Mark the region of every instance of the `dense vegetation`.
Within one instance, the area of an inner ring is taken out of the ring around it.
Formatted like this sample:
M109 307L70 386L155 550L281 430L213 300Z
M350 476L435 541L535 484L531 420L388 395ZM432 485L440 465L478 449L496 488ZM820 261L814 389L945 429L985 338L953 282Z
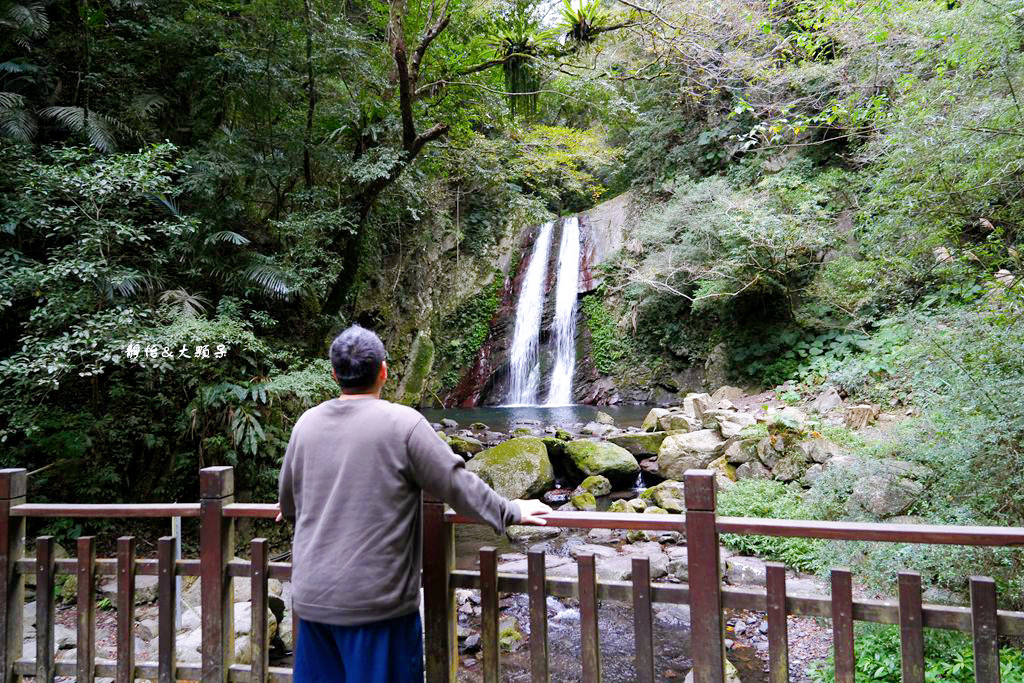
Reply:
M650 5L601 0L555 8L526 0L328 3L321 0L82 0L77 3L0 0L0 439L3 463L32 468L33 497L90 500L194 499L195 469L203 464L234 463L244 496L266 497L295 415L333 391L322 356L333 331L355 320L373 326L386 338L398 376L418 330L432 335L436 355L424 398L450 390L484 342L520 228L631 189L634 208L625 247L605 269L603 289L582 301L598 369L624 381L655 382L717 353L737 382L766 388L786 383L784 395L799 400L832 385L849 398L914 416L882 443L831 434L867 462L892 456L927 466L929 491L907 512L925 520L961 523L1024 524L1024 301L1022 291L1024 25L1017 0L748 1L662 0ZM1019 552L797 547L778 541L756 550L808 567L852 562L881 588L899 565L918 568L928 581L959 591L967 573L992 572L1004 595L1021 595L1024 578ZM848 517L849 480L825 476L807 496L773 484L733 494L738 508L785 516Z

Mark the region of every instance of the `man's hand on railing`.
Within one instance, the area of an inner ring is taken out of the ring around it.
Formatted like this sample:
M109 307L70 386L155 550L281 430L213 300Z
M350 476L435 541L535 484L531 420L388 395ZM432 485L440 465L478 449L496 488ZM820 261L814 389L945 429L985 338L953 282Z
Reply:
M552 508L541 501L533 499L520 499L513 501L518 505L521 515L520 524L546 525L546 521L542 516L552 512Z
M280 504L278 503L274 505L277 509L277 514L274 521L279 523L283 521L283 516L280 510Z

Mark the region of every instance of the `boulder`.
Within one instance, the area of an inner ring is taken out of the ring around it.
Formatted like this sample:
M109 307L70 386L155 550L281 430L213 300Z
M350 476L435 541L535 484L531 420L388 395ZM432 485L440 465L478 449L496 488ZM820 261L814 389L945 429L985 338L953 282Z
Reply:
M692 393L685 395L683 403L683 408L685 413L697 421L701 420L704 412L712 408L713 404L710 395L706 393Z
M511 525L506 528L506 533L511 541L516 543L527 544L531 544L540 541L554 538L560 535L561 530L556 527L539 526L529 525Z
M880 473L861 478L854 485L849 501L851 507L858 507L879 518L889 517L901 514L917 499L924 493L925 487L920 483L908 478L894 475L890 473Z
M726 657L724 660L724 676L723 683L742 683L742 680L735 666ZM693 670L691 670L683 680L683 683L694 683L695 677Z
M642 456L652 456L657 455L661 444L669 433L664 431L656 431L658 432L632 433L621 434L609 437L608 441L628 450L630 453L638 458Z
M843 405L843 400L839 394L835 387L829 386L817 396L810 406L811 411L824 415Z
M579 545L573 546L570 550L570 555L577 558L583 555L593 555L599 557L612 557L618 554L615 549L602 545L584 543Z
M644 542L627 544L622 547L623 554L632 557L644 557L648 558L650 565L650 572L651 578L659 578L668 575L669 557L663 550L660 543L648 541Z
M736 478L738 482L746 479L769 479L772 475L771 471L758 461L754 460L740 465L736 468Z
M705 362L705 376L704 381L706 386L711 387L719 387L725 385L728 380L728 371L730 363L727 344L723 342L716 345L709 354Z
M744 390L734 386L724 385L716 390L711 396L711 403L716 404L724 400L733 401L745 397L746 393Z
M546 492L542 495L542 500L550 506L555 507L564 504L568 502L573 492L569 489L553 489Z
M568 443L566 447L567 454L574 468L585 476L602 475L606 477L615 485L633 484L640 469L637 460L629 451L613 443L584 440L577 440Z
M701 426L699 421L682 413L672 413L659 419L659 426L665 431L675 431L688 432L698 430Z
M583 511L596 511L597 509L596 497L591 493L584 491L574 492L570 499L572 505L576 510Z
M824 466L820 464L816 463L807 468L800 481L801 484L806 487L811 487L821 477Z
M136 575L135 580L135 588L134 603L137 605L145 604L156 600L158 593L158 577L147 575ZM101 596L107 598L111 603L116 604L117 590L117 583L116 579L112 579L101 584L98 590Z
M409 406L419 406L422 402L424 390L432 370L435 357L435 346L428 334L421 330L417 332L410 350L396 395L398 401Z
M823 464L829 461L833 457L842 453L841 449L835 444L827 439L821 438L814 438L797 444L796 448L800 450L805 456L810 461Z
M723 453L727 443L715 430L706 429L684 434L675 434L667 437L662 443L658 456L658 467L661 475L671 479L682 479L685 471L704 467Z
M648 413L641 426L641 430L645 432L654 432L659 430L659 422L660 418L669 414L668 409L658 408L653 408Z
M607 425L614 425L615 423L613 418L608 414L602 411L598 411L594 419L594 421L600 424Z
M643 510L641 514L669 514L669 511L663 508L656 506L648 506ZM645 534L643 538L646 538Z
M485 423L477 421L470 424L470 429L476 431L489 431L489 426Z
M628 503L626 500L620 499L612 502L608 508L608 512L619 513L634 513L635 511Z
M554 482L554 472L543 441L535 437L517 437L481 452L466 464L467 469L477 474L497 492L508 499L525 498L536 495L553 486Z
M737 480L736 475L736 468L727 462L723 455L708 464L707 469L713 470L717 479L724 479L730 482L734 482Z
M797 449L793 449L777 461L772 469L773 476L776 480L787 482L800 479L804 474L808 466L808 461L801 451Z
M726 570L725 575L730 584L764 584L766 579L766 569L764 561L754 557L734 556L726 559Z
M640 499L670 512L681 513L685 511L684 483L673 480L667 480L655 486L647 489L640 494Z
M581 430L581 434L588 434L593 436L602 437L616 431L614 427L609 425L596 422L588 422Z
M631 509L632 511L639 512L643 512L648 506L647 502L642 499L638 497L638 498L629 499L626 503Z
M566 441L555 437L546 436L540 438L546 448L549 459L553 462L557 462L566 458Z
M608 495L612 488L611 483L604 475L591 475L584 479L577 489L577 492L585 491L597 496L601 496Z
M756 418L751 414L728 411L728 414L721 416L718 420L718 428L722 436L727 439L738 435L745 428L756 424Z
M620 555L616 555L611 557L598 557L596 561L596 573L598 579L608 581L626 581L630 579L632 574L632 559L628 557Z
M758 458L766 467L773 468L785 452L785 438L781 435L772 435L762 439L757 443L756 450Z
M474 455L484 450L483 443L474 437L453 435L449 437L448 442L453 451L468 460Z
M725 451L723 457L730 463L736 465L758 460L757 451L758 438L733 441Z
M446 429L456 429L459 427L459 423L453 419L449 418L443 418L439 423Z

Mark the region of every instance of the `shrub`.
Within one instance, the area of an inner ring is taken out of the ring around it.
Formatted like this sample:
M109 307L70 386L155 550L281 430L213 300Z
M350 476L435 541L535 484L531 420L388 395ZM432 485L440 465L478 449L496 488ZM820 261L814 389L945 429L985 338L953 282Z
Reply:
M718 514L728 516L758 517L781 519L812 519L811 511L805 506L797 489L773 480L750 479L741 481L721 494L718 499ZM783 562L788 566L805 571L814 571L819 567L818 555L823 542L815 539L793 538L722 534L723 545L744 554L756 555L765 559Z

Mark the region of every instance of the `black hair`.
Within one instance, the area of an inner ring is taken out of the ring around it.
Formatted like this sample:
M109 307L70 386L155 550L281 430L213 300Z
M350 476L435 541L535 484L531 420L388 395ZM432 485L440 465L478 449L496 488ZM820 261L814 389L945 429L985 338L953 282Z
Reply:
M339 334L332 343L330 350L330 360L338 381L343 393L360 393L372 389L376 381L386 354L383 343L375 333L358 325L353 325Z

